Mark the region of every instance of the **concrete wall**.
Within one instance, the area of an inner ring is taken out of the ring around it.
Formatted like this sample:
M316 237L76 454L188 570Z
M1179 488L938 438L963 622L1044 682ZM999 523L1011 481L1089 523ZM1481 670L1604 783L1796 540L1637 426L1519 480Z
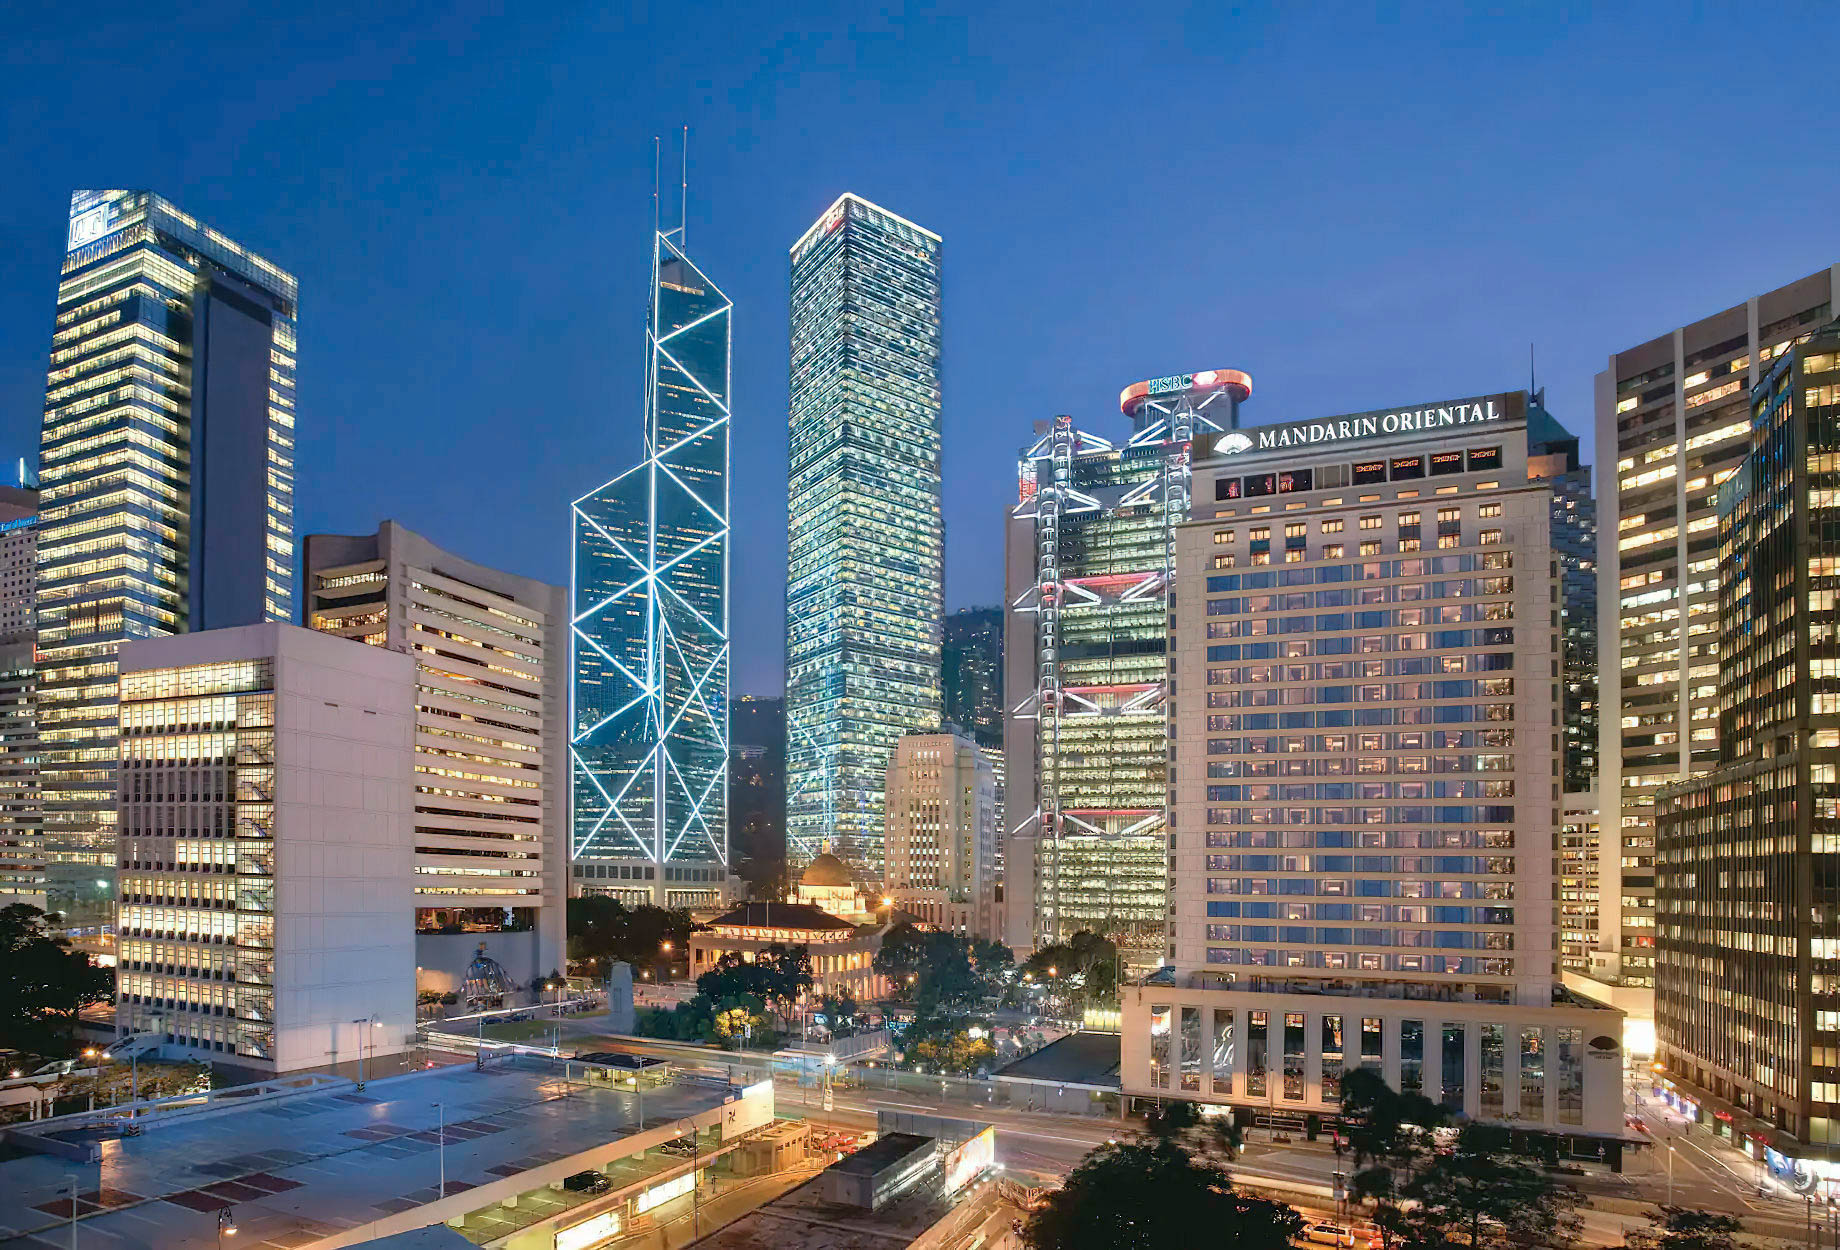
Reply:
M280 1072L355 1059L360 1037L367 1054L396 1053L412 1046L415 1026L412 915L404 904L412 881L412 772L414 667L412 659L290 626L260 626L276 637L276 852L277 856L275 1069ZM381 1028L353 1023L376 1015Z

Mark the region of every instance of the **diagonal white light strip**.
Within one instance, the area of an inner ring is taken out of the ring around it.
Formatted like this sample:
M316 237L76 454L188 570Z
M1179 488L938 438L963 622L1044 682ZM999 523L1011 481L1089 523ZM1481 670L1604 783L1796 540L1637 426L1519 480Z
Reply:
M676 442L653 453L652 459L662 459L671 455L679 449L729 423L729 417L725 414L686 434Z
M667 342L676 337L716 317L731 312L732 305L725 303L723 305L681 326L657 339L657 343Z
M687 494L708 512L724 528L719 532L725 536L727 530L727 518L719 511L710 505L674 472L669 465L660 461L657 466L661 470Z
M678 360L660 343L655 345L655 351L665 358L697 387L711 402L716 404L725 415L729 413L729 407L704 385L698 377Z

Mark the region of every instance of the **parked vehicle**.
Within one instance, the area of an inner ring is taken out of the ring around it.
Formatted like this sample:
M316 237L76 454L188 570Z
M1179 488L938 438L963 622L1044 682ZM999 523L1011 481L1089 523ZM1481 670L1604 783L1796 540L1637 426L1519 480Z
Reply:
M566 1177L562 1183L564 1190L578 1193L597 1194L604 1193L612 1188L612 1180L598 1170L586 1170Z
M1341 1247L1345 1250L1351 1250L1355 1243L1354 1233L1347 1227L1325 1221L1310 1223L1304 1230L1304 1239L1312 1244Z

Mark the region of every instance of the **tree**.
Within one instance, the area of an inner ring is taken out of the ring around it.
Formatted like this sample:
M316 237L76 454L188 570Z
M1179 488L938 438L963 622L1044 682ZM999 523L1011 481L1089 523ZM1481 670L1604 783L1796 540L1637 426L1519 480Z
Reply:
M821 999L820 1010L832 1035L840 1037L853 1035L858 1026L859 1004L846 990L836 994L826 994Z
M1146 1129L1152 1137L1164 1140L1175 1138L1187 1130L1198 1126L1201 1119L1197 1105L1192 1101L1178 1100L1161 1104L1150 1111L1146 1118Z
M87 953L72 950L67 940L50 934L47 913L28 904L12 904L0 909L0 1045L23 1050L63 1055L74 1050L73 1034L82 1008L111 1000L114 990L112 973L94 964Z
M716 1003L750 996L775 1007L784 1015L791 1011L793 1005L814 983L808 949L803 944L790 947L774 943L750 959L736 952L726 954L696 980L698 997Z
M1414 1236L1402 1204L1404 1191L1429 1162L1436 1146L1432 1131L1447 1118L1442 1107L1420 1094L1402 1094L1394 1090L1373 1070L1359 1067L1343 1076L1342 1107L1355 1169L1350 1188L1352 1199L1369 1203L1385 1248Z
M1065 942L1038 948L1022 965L1022 971L1037 981L1058 989L1079 990L1085 1002L1092 1005L1117 1006L1118 951L1115 944L1104 936L1089 930L1080 930Z
M1087 1155L1066 1180L1027 1220L1023 1239L1036 1250L1165 1250L1172 1247L1230 1244L1241 1250L1285 1250L1304 1225L1302 1219L1287 1205L1236 1193L1224 1171L1198 1162L1172 1140L1106 1145Z
M982 997L999 992L1003 973L1014 964L1009 949L993 942L974 942L956 934L921 929L910 922L902 922L887 930L873 962L875 970L890 980L899 999L915 1003L921 1015L928 1015L942 1008L964 1008Z
M1404 1197L1418 1200L1408 1225L1418 1233L1408 1239L1417 1246L1438 1246L1459 1239L1474 1249L1503 1236L1516 1246L1553 1246L1570 1244L1578 1232L1576 1193L1531 1164L1517 1151L1509 1130L1497 1125L1469 1123L1461 1127L1452 1146L1434 1151L1427 1163L1404 1187Z
M906 1052L909 1060L917 1066L942 1072L969 1074L989 1065L995 1058L995 1048L987 1041L980 1038L972 1038L966 1030L960 1029L938 1038L930 1038L910 1043Z
M631 908L607 896L584 896L567 900L567 925L569 954L572 960L623 961L642 969L670 963L672 956L686 952L691 933L696 928L687 911L665 909L647 905Z
M1736 1234L1741 1231L1741 1220L1736 1217L1672 1206L1662 1206L1649 1216L1661 1250L1735 1250Z

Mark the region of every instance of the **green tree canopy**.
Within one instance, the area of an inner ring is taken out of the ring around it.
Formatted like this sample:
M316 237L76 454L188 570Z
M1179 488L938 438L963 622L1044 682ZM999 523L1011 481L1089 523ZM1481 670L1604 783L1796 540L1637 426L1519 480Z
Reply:
M698 996L716 1003L750 996L775 1007L783 1014L789 1013L793 1003L814 984L808 948L802 944L789 947L776 942L749 959L734 951L726 954L696 980Z
M1408 1245L1426 1250L1458 1241L1476 1249L1503 1239L1514 1246L1564 1246L1577 1239L1576 1194L1534 1165L1518 1150L1509 1129L1497 1125L1470 1123L1461 1126L1452 1145L1436 1150L1402 1191L1420 1204L1410 1213Z
M1286 1250L1304 1223L1288 1205L1235 1193L1229 1177L1217 1168L1199 1162L1171 1140L1106 1145L1087 1155L1066 1180L1030 1217L1023 1232L1026 1242L1037 1250L1169 1250L1173 1247L1232 1246L1239 1250Z
M0 909L0 1045L62 1056L74 1049L73 1035L80 1011L87 1006L108 1001L114 993L112 973L95 965L87 953L72 950L68 941L50 934L47 912L26 904L12 904Z
M1022 971L1040 982L1081 989L1090 1004L1117 1005L1118 952L1115 943L1102 935L1089 930L1081 930L1066 941L1039 948L1021 965Z
M621 960L637 967L650 967L669 959L663 944L671 943L671 954L682 957L695 926L687 911L666 909L648 905L629 908L618 900L604 896L583 896L567 900L566 919L570 958L577 959Z
M892 926L885 934L872 966L891 981L897 998L915 1003L924 1015L939 1009L969 1006L982 996L999 994L1004 974L1015 965L1012 952L998 943L969 940L957 934L922 929L908 921Z
M1662 1206L1649 1216L1660 1250L1735 1250L1737 1234L1741 1231L1741 1221L1738 1217L1673 1206Z
M1460 1245L1476 1249L1505 1242L1517 1246L1564 1246L1577 1238L1576 1194L1534 1164L1544 1142L1495 1125L1465 1123L1453 1136L1438 1133L1449 1120L1445 1109L1418 1093L1399 1094L1370 1069L1357 1069L1344 1077L1342 1107L1356 1170L1350 1187L1353 1198L1369 1203L1385 1245L1410 1250L1441 1250Z

